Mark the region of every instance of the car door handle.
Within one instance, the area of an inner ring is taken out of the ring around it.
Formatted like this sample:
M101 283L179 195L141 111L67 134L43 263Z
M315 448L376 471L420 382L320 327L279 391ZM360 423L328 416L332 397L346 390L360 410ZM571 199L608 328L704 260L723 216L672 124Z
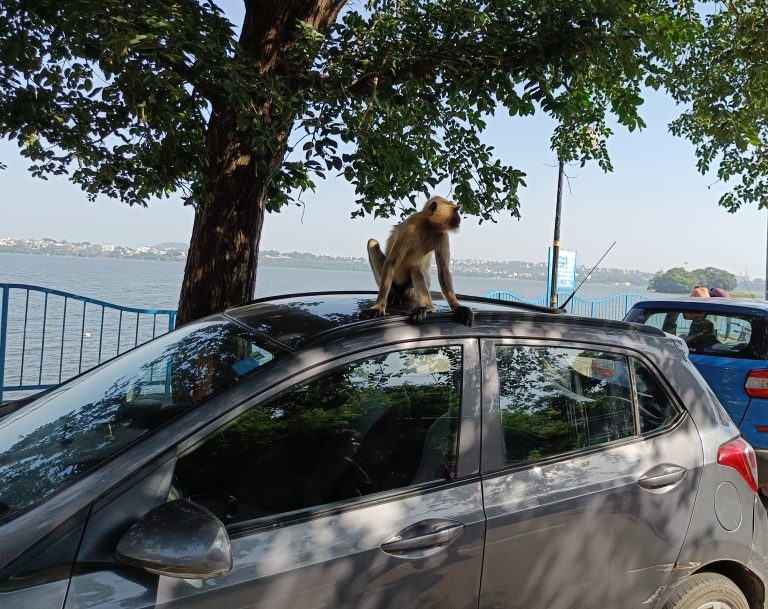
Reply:
M686 469L680 466L666 465L654 467L638 479L638 484L644 488L651 489L657 489L673 485L683 479L686 474Z
M459 537L463 531L464 525L458 521L430 519L409 526L384 541L380 546L382 550L390 554L399 555L413 553L420 553L426 550L438 549L446 546Z

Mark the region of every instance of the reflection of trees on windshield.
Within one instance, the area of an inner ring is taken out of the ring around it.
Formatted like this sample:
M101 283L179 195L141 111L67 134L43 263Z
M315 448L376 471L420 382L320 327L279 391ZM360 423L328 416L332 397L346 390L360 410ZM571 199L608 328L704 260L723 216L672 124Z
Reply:
M627 362L625 358L607 353L550 348L513 347L499 346L497 350L503 437L507 464L522 463L632 435L634 431L631 394L628 384Z
M204 398L260 364L256 357L268 361L272 357L263 349L254 350L255 342L238 327L228 323L214 322L170 334L137 349L75 381L66 390L55 393L29 405L21 418L0 426L0 517L24 508L53 492L99 464L149 431L161 425Z
M188 495L229 523L300 509L409 485L418 482L455 477L456 454L461 375L461 347L392 352L345 365L296 386L265 403L258 404L178 462L177 473L179 484Z

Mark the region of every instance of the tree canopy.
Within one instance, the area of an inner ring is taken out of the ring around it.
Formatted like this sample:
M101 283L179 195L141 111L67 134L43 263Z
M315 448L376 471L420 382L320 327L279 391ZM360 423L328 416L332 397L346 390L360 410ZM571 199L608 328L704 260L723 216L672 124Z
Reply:
M297 19L294 46L279 58L279 70L260 75L233 35L234 29L214 2L91 2L87 0L37 1L3 0L0 11L0 135L16 139L36 174L67 173L90 194L104 194L144 205L153 197L180 190L198 205L205 201L205 133L212 106L220 99L236 109L236 129L251 134L255 147L270 147L277 116L290 116L295 130L306 135L273 175L268 208L278 210L298 189L310 187L313 177L336 172L355 184L362 213L390 214L403 198L421 196L446 178L467 211L487 218L502 209L517 214L523 171L504 165L480 138L488 116L500 109L515 117L544 111L560 123L551 141L566 160L596 158L608 169L606 116L611 114L630 130L644 125L638 114L643 86L669 64L692 34L686 5L661 2L533 2L454 0L376 1L367 11L349 10L324 34ZM592 133L601 140L593 150Z
M699 285L711 288L722 288L728 291L734 290L738 284L736 276L725 270L709 267L688 271L681 267L675 267L665 271L659 271L649 282L648 289L654 291L668 293L689 293L693 287Z
M679 64L669 72L668 85L675 98L685 105L684 113L670 125L673 133L688 138L696 145L697 167L704 175L714 170L719 182L726 187L718 202L730 211L735 211L746 203L756 203L761 207L768 206L768 36L768 4L763 0L731 0L704 17L702 29L696 44L690 46Z
M640 114L644 88L669 88L683 101L702 95L707 64L718 60L696 43L731 27L726 17L712 16L703 23L691 0L573 0L371 0L363 7L340 0L247 0L239 36L214 1L60 0L0 0L0 136L17 140L35 175L66 174L91 196L105 195L143 206L156 197L180 191L197 210L180 305L179 321L187 321L251 298L264 213L293 202L320 177L339 176L354 184L358 206L353 215L388 216L415 206L439 184L446 184L466 212L488 220L503 212L518 217L524 170L505 164L482 138L489 117L499 111L516 118L543 112L556 120L551 146L563 161L596 162L606 170L612 168L606 143L615 122L631 131L645 126ZM727 129L719 140L706 140L700 149L702 170L732 141ZM685 57L702 78L686 77L676 66ZM695 140L699 133L684 120L675 129ZM736 190L730 203L751 199L747 191ZM724 164L726 175L741 167Z

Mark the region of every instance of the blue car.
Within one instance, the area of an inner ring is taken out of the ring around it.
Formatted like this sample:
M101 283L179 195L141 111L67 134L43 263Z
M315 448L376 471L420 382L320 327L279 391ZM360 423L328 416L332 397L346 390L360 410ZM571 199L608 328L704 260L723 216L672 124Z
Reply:
M682 337L688 347L690 360L706 380L746 439L752 444L757 454L760 485L763 494L768 496L768 303L727 298L686 297L688 298L650 300L639 302L626 315L625 320L654 326L670 334Z

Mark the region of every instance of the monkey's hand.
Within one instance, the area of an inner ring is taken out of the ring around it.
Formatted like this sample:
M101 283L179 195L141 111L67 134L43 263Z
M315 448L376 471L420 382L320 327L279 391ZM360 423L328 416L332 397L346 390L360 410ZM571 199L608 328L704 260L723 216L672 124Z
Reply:
M414 308L411 313L411 320L419 322L426 320L427 314L430 309L426 307L419 306Z
M474 318L474 313L469 307L465 306L457 306L453 311L454 318L459 322L466 326L472 326Z
M364 310L360 314L360 319L372 319L384 316L386 311L386 306L384 305L374 304L374 305Z

